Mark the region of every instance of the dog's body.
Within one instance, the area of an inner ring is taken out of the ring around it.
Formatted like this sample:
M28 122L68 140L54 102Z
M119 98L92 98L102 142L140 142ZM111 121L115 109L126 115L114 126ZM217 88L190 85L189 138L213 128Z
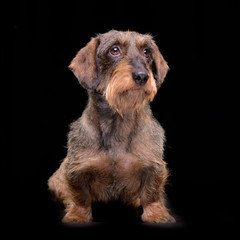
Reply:
M135 32L127 32L112 31L99 35L91 40L85 48L81 49L71 63L70 68L84 87L88 90L89 102L81 117L76 122L72 123L68 138L68 153L60 167L49 180L49 188L54 194L66 207L66 214L63 220L73 222L88 222L92 220L92 202L107 202L115 200L119 200L124 204L137 208L141 205L143 209L142 220L146 222L170 222L174 221L164 205L164 187L168 174L165 162L163 160L164 132L162 128L152 115L149 103L155 96L167 72L168 67L151 36L139 34Z

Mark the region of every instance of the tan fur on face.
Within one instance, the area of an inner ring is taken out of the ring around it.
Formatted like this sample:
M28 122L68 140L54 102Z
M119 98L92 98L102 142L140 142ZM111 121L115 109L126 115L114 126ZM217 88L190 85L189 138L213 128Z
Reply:
M108 102L110 106L114 109L123 117L125 113L133 112L135 110L137 111L143 108L147 101L151 102L156 94L157 90L156 84L151 71L149 71L149 78L147 82L144 86L137 86L132 78L131 69L131 65L129 65L127 61L122 62L115 70L109 83L107 86L105 94Z

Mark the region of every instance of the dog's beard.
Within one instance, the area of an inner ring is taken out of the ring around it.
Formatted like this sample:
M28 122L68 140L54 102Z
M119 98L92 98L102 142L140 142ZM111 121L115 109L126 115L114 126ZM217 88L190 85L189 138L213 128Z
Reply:
M114 95L114 98L112 99L107 98L109 105L114 109L123 117L125 114L141 110L146 103L147 99L145 92L141 90L127 90L129 91L121 92L120 92Z
M125 114L134 112L143 109L147 102L152 101L157 92L156 84L152 73L150 72L149 80L147 82L144 86L138 86L133 80L131 74L131 65L127 64L122 64L115 70L109 83L107 86L105 94L107 100L111 108L115 109L123 118Z

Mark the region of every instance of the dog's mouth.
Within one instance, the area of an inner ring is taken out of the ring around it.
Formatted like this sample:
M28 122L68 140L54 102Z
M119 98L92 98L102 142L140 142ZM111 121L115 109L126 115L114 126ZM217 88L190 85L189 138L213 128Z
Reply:
M120 93L119 94L124 97L126 95L130 92L135 92L137 95L138 93L142 95L143 94L147 95L150 93L146 92L148 91L144 89L144 86L137 86L133 87L124 91Z
M122 97L127 96L129 94L133 93L138 94L142 94L140 95L144 94L146 95L148 94L147 91L140 87L134 87L132 88L131 88L127 90L121 92L118 94Z

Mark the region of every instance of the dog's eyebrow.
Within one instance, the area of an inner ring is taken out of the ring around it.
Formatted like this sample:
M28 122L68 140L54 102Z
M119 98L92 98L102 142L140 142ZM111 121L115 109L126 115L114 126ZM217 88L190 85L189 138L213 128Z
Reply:
M137 40L137 43L136 43L139 49L140 48L146 48L146 47L151 49L155 48L153 46L153 42L152 38L148 37L150 38L148 39L144 38L146 39L141 39Z
M121 47L126 46L129 42L129 37L128 39L125 35L121 35L117 34L117 36L115 35L111 35L110 39L109 36L107 39L104 35L101 39L100 37L100 44L98 48L97 54L99 55L106 54L106 53L109 49L111 47L115 45L117 45Z
M121 46L122 45L120 41L119 40L115 40L115 41L110 42L108 46L109 46L109 48L115 45Z

